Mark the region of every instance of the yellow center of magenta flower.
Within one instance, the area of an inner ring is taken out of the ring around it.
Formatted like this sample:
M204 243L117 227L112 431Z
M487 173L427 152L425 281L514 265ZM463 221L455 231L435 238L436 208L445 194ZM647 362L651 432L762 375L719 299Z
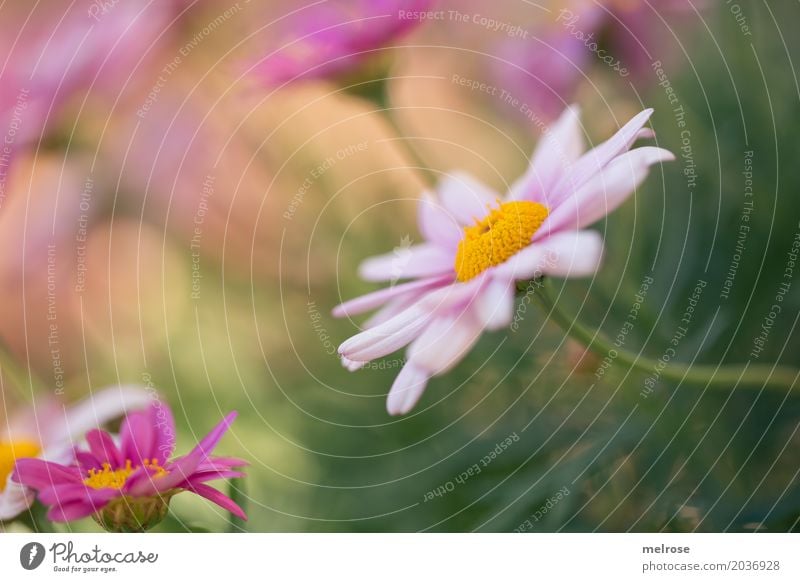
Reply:
M105 488L120 489L124 486L128 478L138 467L134 467L131 461L127 460L124 468L114 470L109 463L104 463L102 469L90 469L87 477L83 482L87 485L95 489L101 489ZM158 478L169 473L162 467L161 468L157 459L145 459L142 465L154 471L153 477Z
M488 268L501 264L529 245L533 236L550 213L543 204L527 201L505 202L492 211L481 221L476 221L476 225L464 228L465 235L458 246L455 262L455 269L458 281L465 282L477 276Z
M41 451L39 444L32 441L21 440L8 443L0 442L0 492L4 491L6 486L7 480L14 468L16 461L21 458L27 458L36 457Z

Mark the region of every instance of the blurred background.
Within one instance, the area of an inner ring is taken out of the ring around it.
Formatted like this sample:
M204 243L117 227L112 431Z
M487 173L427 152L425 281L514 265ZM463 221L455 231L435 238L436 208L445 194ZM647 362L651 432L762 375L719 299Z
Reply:
M797 121L800 117L799 38L791 31L800 14L797 2L636 1L482 2L206 2L199 0L31 3L18 0L0 6L0 129L5 137L0 154L1 337L39 389L75 401L110 383L152 383L174 408L184 452L231 408L240 416L218 450L248 459L249 531L788 531L800 524L798 394L733 385L726 389L666 381L591 354L547 320L535 304L521 299L519 328L485 335L462 365L432 382L417 408L404 418L387 416L384 397L402 363L402 352L351 374L341 366L335 349L360 323L331 317L337 303L376 288L356 277L360 260L419 242L415 203L430 181L463 169L502 192L522 171L548 123L570 102L582 106L586 143L598 144L644 107L652 107L656 143L678 154L678 160L654 171L632 200L597 226L607 242L605 265L594 279L553 282L564 310L615 338L637 304L638 316L624 347L658 360L684 326L674 359L685 363L800 363L800 277L791 257L800 229ZM178 496L161 531L225 527L225 515L203 501ZM5 377L2 397L6 411L32 398L30 387ZM768 317L778 294L782 297L780 317ZM69 527L96 531L90 519ZM689 324L681 321L690 304L695 308Z

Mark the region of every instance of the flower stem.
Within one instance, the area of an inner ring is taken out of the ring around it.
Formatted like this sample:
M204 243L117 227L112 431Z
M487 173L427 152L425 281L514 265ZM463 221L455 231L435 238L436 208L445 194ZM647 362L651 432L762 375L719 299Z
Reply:
M245 480L242 478L235 478L230 480L229 489L229 496L246 514L247 508L247 503L248 499L246 491ZM229 533L246 532L246 521L231 513L229 517L229 525L228 529Z
M749 362L742 365L688 365L671 361L667 362L659 361L633 353L615 345L598 330L591 330L563 311L550 296L546 285L536 282L536 296L552 321L558 325L570 336L577 340L598 355L605 357L612 353L616 353L615 360L652 375L657 369L659 377L676 382L685 382L704 385L717 389L732 389L739 385L744 385L783 390L800 391L800 384L797 380L800 375L800 370L775 364L753 364Z
M17 520L22 524L28 527L33 533L53 533L57 531L51 522L46 517L47 509L40 503L36 500L27 510L18 516Z

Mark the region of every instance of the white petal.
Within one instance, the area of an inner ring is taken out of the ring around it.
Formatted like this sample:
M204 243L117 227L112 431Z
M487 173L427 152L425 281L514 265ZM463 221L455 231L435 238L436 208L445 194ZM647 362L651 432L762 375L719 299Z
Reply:
M514 280L495 276L490 280L476 300L475 307L475 313L487 330L494 331L509 325L513 315L515 288Z
M518 280L526 280L542 276L544 273L544 268L547 258L546 253L542 245L534 243L517 253L506 261L494 268L494 273L498 276L509 279Z
M406 309L374 327L367 329L343 342L339 348L339 354L356 361L366 361L384 356L404 346L417 337L437 314L448 310L467 309L479 294L486 279L484 275L467 282L450 284L422 295L419 300Z
M447 248L456 248L464 234L463 229L458 223L453 215L449 214L443 205L439 204L431 195L426 193L420 201L418 209L418 221L421 233L426 240Z
M573 166L570 172L562 178L554 188L552 195L556 201L562 201L568 199L573 192L575 192L590 180L616 157L628 150L638 137L641 130L652 114L653 109L646 109L635 116L613 136L607 141L592 149L581 157Z
M483 324L475 318L470 309L459 314L441 316L432 321L417 339L409 346L408 355L409 362L413 363L416 367L424 370L432 376L441 374L452 368L462 359L475 343L483 330Z
M420 299L420 306L432 313L463 308L473 303L475 299L480 293L483 286L488 279L488 270L478 276L466 282L454 282L446 286L433 290Z
M46 436L46 440L43 444L44 451L43 455L52 459L54 453L66 447L70 448L83 438L84 434L90 430L98 427L113 419L123 416L129 411L147 407L153 400L155 393L143 386L130 385L107 387L98 391L88 398L68 409L63 414L62 421L55 424L55 430L42 431Z
M423 394L430 376L425 371L418 368L411 363L407 363L400 372L396 378L391 388L387 398L387 410L391 416L405 414L413 408Z
M600 234L594 231L580 231L576 233L568 232L562 232L546 239L540 243L544 250L546 259L542 268L545 274L562 278L589 276L597 272L601 262L603 253L603 240Z
M462 172L454 172L443 179L438 188L438 192L443 205L450 215L463 226L473 226L476 220L481 220L489 213L489 209L497 204L498 195L493 191L470 176Z
M367 361L387 355L405 346L416 337L430 320L430 316L426 311L415 305L376 327L364 331L350 338L341 344L339 348L339 354L351 360L360 361Z
M425 243L406 247L398 247L391 253L369 258L362 262L359 268L359 274L364 280L373 282L396 281L401 279L430 277L454 272L454 252L432 243Z
M645 128L640 129L636 137L636 141L644 139L652 139L655 137L655 133L652 129L648 127L643 127Z
M351 372L354 372L362 368L367 362L363 362L351 360L341 355L341 362L344 368Z
M527 200L541 202L547 205L554 203L548 199L555 185L565 174L583 151L583 134L580 122L580 109L576 106L570 106L562 114L540 141L535 150L528 171L512 185L507 199L514 200Z
M34 493L26 488L12 481L9 476L6 481L5 488L0 494L0 521L11 520L24 511L31 505L34 499Z
M36 399L34 404L20 407L14 410L3 431L0 435L0 440L10 441L19 440L28 440L33 442L40 443L50 440L47 436L55 433L62 434L64 423L64 404L55 397L42 397Z
M595 222L614 210L624 202L647 176L651 165L665 161L674 160L674 155L665 149L654 147L642 147L619 156L588 183L578 190L575 195L566 200L551 213L534 237L534 241L564 229L580 229Z
M362 324L362 329L368 329L373 328L387 321L393 317L404 311L419 301L424 292L410 293L397 299L393 300L382 307L377 311Z
M379 307L392 300L435 288L449 283L452 277L434 277L434 278L419 280L396 285L379 290L345 302L332 309L333 317L341 317L358 315Z

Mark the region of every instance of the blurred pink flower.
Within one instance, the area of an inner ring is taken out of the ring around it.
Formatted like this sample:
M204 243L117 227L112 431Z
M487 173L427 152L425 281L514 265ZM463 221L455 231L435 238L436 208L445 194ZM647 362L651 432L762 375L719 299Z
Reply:
M429 11L435 0L328 0L309 5L288 15L285 22L286 31L279 45L254 65L252 71L265 85L276 85L295 80L326 78L350 72L385 47L397 41L424 20L416 13Z
M668 18L677 15L689 16L693 7L688 0L665 0L652 4L637 0L607 0L603 2L565 2L561 8L550 11L552 20L535 35L505 39L495 49L502 60L492 72L498 83L514 95L530 100L539 114L547 119L552 119L572 100L579 85L591 68L605 66L623 79L627 77L636 82L647 81L652 61L667 60L675 53L676 41L669 37Z
M154 401L147 410L128 414L120 429L119 446L111 435L101 430L92 430L86 434L89 451L77 450L75 464L62 464L36 459L22 459L17 461L12 480L37 491L39 500L50 507L48 519L58 522L68 522L94 514L97 521L105 528L112 531L145 530L159 522L165 516L171 496L184 490L193 492L219 505L242 519L246 519L244 512L228 497L205 483L217 479L243 476L242 472L231 470L246 465L245 461L235 458L210 456L213 450L236 417L236 413L230 413L187 455L170 460L175 448L175 428L172 412L166 404Z
M0 428L0 520L10 520L29 507L33 499L33 493L26 487L12 481L10 476L17 461L28 458L38 458L56 462L69 462L73 456L73 448L86 432L122 415L129 410L145 407L151 397L144 388L129 386L117 386L98 391L91 397L72 407L68 408L54 400L47 400L17 411L8 420L6 426Z
M438 186L438 201L427 195L419 205L419 228L426 242L407 249L408 257L400 266L394 253L368 259L360 266L361 277L369 281L389 281L398 278L414 279L341 304L333 310L336 317L350 316L381 308L365 325L366 330L342 343L339 349L344 365L351 371L410 344L406 363L389 392L387 406L389 414L406 414L418 402L430 378L445 373L462 359L485 330L497 330L511 323L517 281L548 275L563 277L591 276L599 267L604 246L600 234L584 229L621 205L647 176L651 165L675 159L669 151L655 147L630 148L637 139L653 135L644 126L653 112L647 109L633 118L608 141L585 153L577 108L568 108L547 132L534 153L529 171L513 184L505 199L465 174L451 175Z
M63 106L79 92L102 92L113 98L128 85L134 73L148 57L172 23L180 6L172 2L99 2L95 0L79 0L71 3L59 3L3 5L0 9L0 131L0 147L6 170L16 149L42 136L47 126L57 118Z

